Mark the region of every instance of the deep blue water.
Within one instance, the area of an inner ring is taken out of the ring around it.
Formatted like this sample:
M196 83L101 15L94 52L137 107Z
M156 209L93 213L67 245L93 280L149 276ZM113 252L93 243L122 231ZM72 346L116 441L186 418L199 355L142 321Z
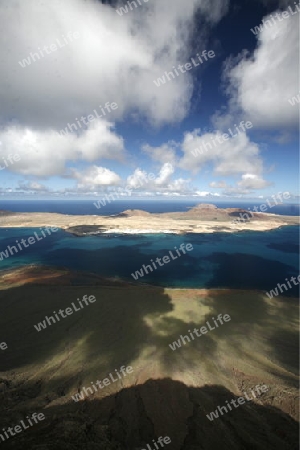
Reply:
M131 199L111 202L105 206L98 209L94 206L94 202L100 201L100 197L93 200L68 200L64 201L54 200L0 200L0 210L8 210L16 212L52 212L73 215L112 215L117 214L127 209L142 209L152 213L167 212L182 212L200 203L205 203L205 202L199 199L188 200L184 201L181 199L176 201L165 200ZM211 203L216 205L220 208L239 207L253 210L254 205L258 207L263 203L263 200L258 200L255 202L247 202L243 201L237 202L219 202L212 199L206 203ZM285 215L300 215L299 205L282 204L269 208L266 212Z
M286 277L299 275L298 247L299 229L297 225L266 232L219 233L195 235L158 235L94 236L76 237L61 230L8 258L0 261L0 270L30 264L42 264L79 270L96 273L105 277L118 277L135 282L130 274L141 268L143 264L149 264L151 259L161 258L169 253L175 246L179 247L181 243L192 243L194 250L145 276L140 281L163 286L180 287L233 288L270 290L279 283L283 283ZM6 249L8 245L14 245L16 240L33 236L34 230L40 235L40 229L13 229L0 229L0 252ZM295 288L286 294L298 296L298 290Z

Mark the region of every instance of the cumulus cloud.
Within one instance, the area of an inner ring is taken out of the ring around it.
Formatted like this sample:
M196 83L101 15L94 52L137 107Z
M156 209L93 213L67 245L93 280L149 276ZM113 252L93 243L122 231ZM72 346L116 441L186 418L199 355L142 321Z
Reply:
M108 169L103 167L99 167L94 165L95 166L90 167L83 171L79 171L74 168L70 170L70 176L78 181L77 188L79 190L88 191L92 190L93 191L100 187L107 186L112 186L119 185L122 179L114 172Z
M159 90L152 82L168 68L188 60L191 50L189 45L196 13L207 23L216 24L226 12L229 0L186 0L184 4L179 0L172 0L172 9L168 0L154 0L120 17L112 5L94 0L39 1L38 8L35 0L15 0L7 4L0 3L0 24L5 41L0 50L0 58L2 62L0 86L0 122L3 127L0 131L0 156L6 156L11 152L20 154L20 160L6 169L26 176L47 177L64 174L69 161L85 161L98 163L101 158L119 160L124 156L123 139L114 132L113 127L115 123L131 117L157 125L178 122L188 114L193 88L193 81L190 74L177 78ZM65 129L68 123L76 123L81 117L100 112L106 102L117 102L118 108L109 112L105 116L72 134L58 135L57 131ZM154 149L153 156L161 163L174 163L174 153L170 148L164 160ZM208 27L204 26L197 35L198 44L205 48ZM54 44L56 50L50 50Z
M158 176L155 181L155 184L158 186L165 186L169 181L171 176L174 172L175 169L174 169L173 165L169 163L165 163L162 167Z
M168 184L168 189L173 192L178 193L192 194L194 192L194 188L191 185L191 180L189 179L178 178Z
M263 164L258 145L252 142L246 134L241 132L225 140L222 138L222 134L218 131L214 133L208 133L200 136L197 129L192 132L186 133L182 144L183 157L179 160L179 165L182 169L195 171L195 173L209 163L213 163L213 170L215 175L230 175L248 173L260 174L263 169Z
M0 131L0 156L6 157L10 154L18 154L20 159L6 169L25 175L33 175L41 177L48 177L54 175L60 175L64 173L67 160L82 160L93 161L104 158L114 160L120 160L124 157L123 139L113 132L113 124L100 120L89 124L89 128L83 131L81 135L73 134L61 135L53 130L40 130L22 126L16 126L8 127Z
M275 12L263 18L264 25L261 32L257 35L258 41L257 47L252 56L248 52L244 52L237 57L227 60L224 75L228 85L227 91L230 96L229 109L227 115L220 111L213 117L214 123L220 127L227 126L232 117L240 114L252 122L255 127L269 129L281 130L294 128L298 127L299 115L298 109L291 107L288 100L297 94L299 89L299 14L291 15L286 19L276 20Z
M195 13L200 12L203 18L214 24L226 13L228 1L220 0L172 0L172 8L169 0L152 0L127 14L120 17L111 5L92 0L56 0L50 1L40 0L37 7L36 0L0 2L0 24L5 43L0 50L0 58L2 62L0 92L0 120L5 121L12 117L27 126L60 129L80 115L90 114L97 107L108 101L117 103L119 108L111 113L110 120L123 119L125 114L137 112L154 124L179 121L185 117L189 109L192 92L192 80L190 76L178 77L159 90L152 82L168 68L187 60L190 54L189 41ZM18 62L38 52L41 57L23 69ZM45 48L57 43L57 38L63 46L47 54ZM197 38L206 44L205 26ZM79 38L70 42L68 37L70 32L79 33Z
M176 159L176 152L175 148L179 145L173 141L168 142L168 143L158 147L153 147L147 144L146 144L142 147L142 151L149 156L152 160L157 161L161 163L169 163L174 164Z
M216 188L218 189L222 189L222 195L228 196L239 196L251 194L256 190L264 189L267 187L272 185L273 183L267 181L262 178L262 176L254 174L247 173L242 175L241 179L234 186L226 183L225 181L215 182L210 182L210 187Z
M163 185L169 189L174 188L176 184L182 188L177 190L187 191L190 187L190 180L179 179L170 184L170 178L175 171L176 167L196 174L200 171L205 169L211 171L213 175L225 177L234 176L242 176L235 186L228 185L226 181L214 181L209 184L210 188L223 189L226 196L229 191L233 193L248 193L252 190L259 189L263 189L270 185L263 177L263 161L260 151L259 145L251 141L247 134L239 129L230 129L232 136L227 129L226 136L219 131L209 132L201 135L201 129L196 129L191 132L186 132L182 142L172 143L173 147L178 148L182 155L176 158L175 164L167 163L163 164L158 177L155 182L156 185ZM155 159L160 159L168 154L169 144L165 144L154 149L156 155ZM207 191L198 191L198 195L202 196L209 195L221 195ZM151 155L151 146L146 149Z
M134 173L127 178L127 186L133 189L137 190L141 190L151 192L158 195L165 193L171 193L171 192L175 195L181 195L194 192L194 188L190 184L190 180L181 178L176 179L172 179L175 169L173 165L169 163L164 163L156 177L154 173L148 173L138 168L134 172Z
M135 189L141 188L143 186L149 186L151 180L152 181L155 177L155 175L151 173L152 174L149 174L145 171L144 171L139 168L135 169L134 173L127 177L127 184L130 188Z
M238 186L243 189L261 189L266 188L266 187L271 185L271 183L263 179L259 176L254 174L247 174L249 173L242 175L242 180L238 182Z

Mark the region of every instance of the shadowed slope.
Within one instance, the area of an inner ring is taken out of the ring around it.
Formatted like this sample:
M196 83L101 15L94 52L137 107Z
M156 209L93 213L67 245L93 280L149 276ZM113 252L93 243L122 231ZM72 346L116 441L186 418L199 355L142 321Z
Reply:
M297 450L297 423L289 416L278 409L264 406L251 401L211 422L206 415L224 404L226 400L238 399L233 393L221 386L215 385L207 385L200 388L191 388L180 382L169 379L148 380L144 384L122 390L118 393L98 400L49 407L43 411L47 418L38 425L1 444L4 449L24 449L89 450L128 450L145 448L160 436L169 436L172 443L164 447L173 450L246 450ZM16 416L9 413L5 420L7 427Z
M297 385L297 353L298 305L295 299L278 297L270 301L262 292L231 290L173 290L147 286L105 285L91 286L89 278L86 286L43 286L25 285L0 291L0 319L1 341L7 342L8 349L0 352L0 429L15 425L29 413L43 412L48 419L38 425L1 444L2 448L65 449L140 449L157 437L169 435L172 440L169 450L224 449L294 449L296 444L294 419L298 418ZM266 384L269 389L256 403L250 402L212 422L205 415L258 384ZM61 308L65 308L85 294L96 296L96 302L40 332L35 331L34 325ZM133 373L77 403L71 399L74 395L98 379L102 380L122 365L133 367ZM232 321L172 351L169 345L195 327L199 328L220 313L230 315ZM63 273L64 280L73 283L70 274ZM54 273L50 270L50 283ZM55 280L61 280L57 272Z

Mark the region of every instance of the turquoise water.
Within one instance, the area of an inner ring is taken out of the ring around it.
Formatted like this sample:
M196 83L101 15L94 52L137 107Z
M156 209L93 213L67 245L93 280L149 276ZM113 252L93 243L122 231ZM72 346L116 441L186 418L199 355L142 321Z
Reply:
M135 282L131 275L145 264L151 264L150 260L169 255L170 249L175 254L174 247L184 243L193 245L193 250L143 277L139 281L163 286L180 287L235 288L271 290L279 282L283 283L286 277L297 276L299 272L298 249L299 226L291 226L267 232L251 232L177 235L123 235L108 236L102 235L94 236L76 237L62 230L58 231L13 255L0 261L0 270L31 264L39 264L73 269L96 273L105 277L118 277ZM27 228L19 229L0 229L0 253L9 246L16 245L16 240L27 239L36 231L41 236L40 229ZM286 295L297 295L299 291L295 288Z

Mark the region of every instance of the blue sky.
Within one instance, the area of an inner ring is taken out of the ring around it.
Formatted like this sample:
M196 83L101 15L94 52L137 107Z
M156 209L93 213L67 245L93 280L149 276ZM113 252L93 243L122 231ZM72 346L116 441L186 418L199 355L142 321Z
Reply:
M296 201L299 189L299 25L299 6L287 0L252 0L236 1L172 0L153 0L129 9L126 2L111 2L68 0L62 3L41 1L37 10L34 0L16 0L12 6L0 6L0 21L6 37L0 50L4 69L0 76L0 193L1 197L68 198L91 198L127 186L135 196L160 198L197 197L201 199L245 199L268 197L279 192L290 191L292 201ZM200 65L193 64L197 54L202 58ZM71 132L67 124L76 124L77 130ZM168 81L165 72L174 72ZM269 22L259 29L254 28L263 24L263 20ZM117 13L122 6L126 8L122 14Z

